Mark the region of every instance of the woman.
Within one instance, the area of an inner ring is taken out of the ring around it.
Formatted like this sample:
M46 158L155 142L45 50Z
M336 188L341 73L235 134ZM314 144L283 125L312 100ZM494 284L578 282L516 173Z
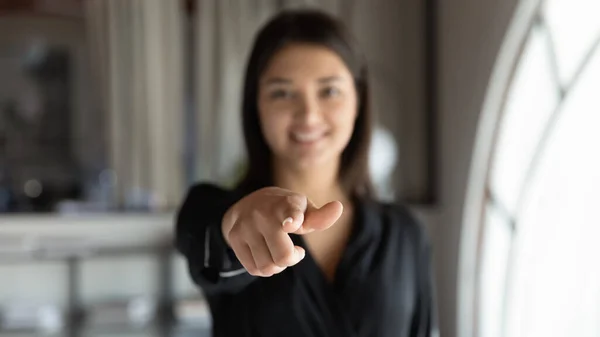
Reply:
M235 190L228 191L206 184L195 185L190 191L177 219L176 245L188 260L191 277L204 291L212 312L214 336L428 336L433 333L435 324L428 245L422 229L403 207L378 203L372 199L367 164L371 124L366 67L353 42L335 19L313 10L280 13L260 31L255 41L246 72L243 101L243 126L249 161L248 173Z

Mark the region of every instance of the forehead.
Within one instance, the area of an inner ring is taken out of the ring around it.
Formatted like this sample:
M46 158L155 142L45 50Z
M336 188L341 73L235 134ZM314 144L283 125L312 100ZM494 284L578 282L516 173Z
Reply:
M323 46L308 44L293 44L284 47L275 53L261 76L264 80L270 77L278 77L296 79L311 77L335 76L346 77L352 77L349 70L339 55L330 49Z

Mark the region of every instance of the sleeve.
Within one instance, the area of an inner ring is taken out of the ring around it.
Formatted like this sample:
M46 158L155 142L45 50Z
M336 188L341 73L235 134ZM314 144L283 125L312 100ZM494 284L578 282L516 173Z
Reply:
M175 245L178 251L186 258L191 278L208 295L222 293L234 293L241 290L256 278L248 274L236 257L232 249L226 243L221 232L221 222L226 210L238 200L233 192L225 191L213 185L205 184L199 184L190 189L176 217L175 232Z
M416 229L416 243L417 251L415 255L416 259L416 274L418 291L416 300L416 304L411 326L411 332L410 336L417 337L439 337L439 332L437 318L437 312L434 286L433 281L434 279L431 260L431 247L428 238L423 227L415 221Z

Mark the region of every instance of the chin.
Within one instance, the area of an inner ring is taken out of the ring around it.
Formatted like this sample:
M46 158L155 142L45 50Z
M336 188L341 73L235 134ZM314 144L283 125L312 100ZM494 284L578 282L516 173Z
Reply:
M328 151L317 153L298 153L289 159L289 161L293 167L299 170L306 171L312 171L318 169L326 168L335 163L336 163L339 158L339 155L332 153Z

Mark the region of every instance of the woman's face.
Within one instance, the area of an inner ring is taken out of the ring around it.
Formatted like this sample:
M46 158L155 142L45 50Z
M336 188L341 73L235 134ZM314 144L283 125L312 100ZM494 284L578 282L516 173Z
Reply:
M299 169L308 169L337 162L351 137L357 115L357 96L352 75L340 57L328 48L309 44L293 44L282 49L274 55L260 79L258 103L262 132L275 158L275 162Z

